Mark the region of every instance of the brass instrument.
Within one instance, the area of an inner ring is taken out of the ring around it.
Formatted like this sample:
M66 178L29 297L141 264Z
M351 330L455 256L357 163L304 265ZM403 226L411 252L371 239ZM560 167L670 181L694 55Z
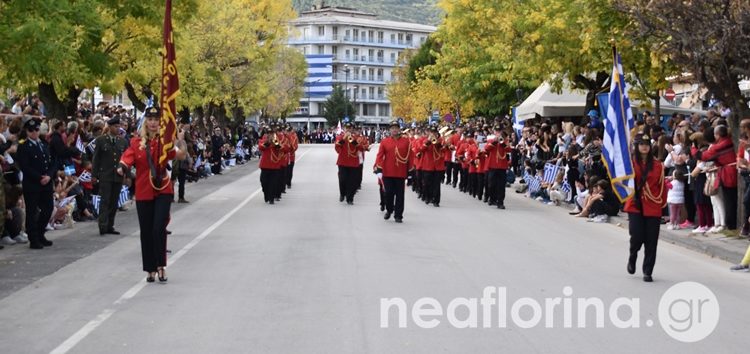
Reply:
M434 145L437 145L438 143L438 139L434 137L431 139L431 143Z
M354 137L350 134L349 133L347 141L350 143L352 143L354 141Z
M276 133L274 133L272 139L272 141L273 145L278 146L280 145L280 142Z

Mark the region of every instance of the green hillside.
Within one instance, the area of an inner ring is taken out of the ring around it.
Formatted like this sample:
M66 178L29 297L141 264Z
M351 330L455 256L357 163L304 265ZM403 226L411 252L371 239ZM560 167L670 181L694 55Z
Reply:
M441 16L441 12L436 5L437 0L326 0L324 5L348 7L377 14L380 19L420 23L423 24L436 25L440 22ZM294 8L299 12L311 9L313 4L320 5L322 0L292 0Z

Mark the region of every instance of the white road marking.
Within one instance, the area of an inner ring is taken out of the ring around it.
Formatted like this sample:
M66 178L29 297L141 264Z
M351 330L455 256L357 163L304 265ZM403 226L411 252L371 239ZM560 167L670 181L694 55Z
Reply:
M51 351L50 354L66 354L74 347L100 326L116 312L116 309L109 308L104 310L94 319L90 321L61 344ZM168 258L167 266L171 266L191 249L195 247L198 243L210 235L210 233L220 226L261 192L263 188L259 188L229 212L201 233L174 255ZM147 284L142 280L126 291L118 300L113 303L113 305L119 305L136 296ZM297 158L295 162L300 160L312 149L307 149ZM259 170L252 174L258 174Z

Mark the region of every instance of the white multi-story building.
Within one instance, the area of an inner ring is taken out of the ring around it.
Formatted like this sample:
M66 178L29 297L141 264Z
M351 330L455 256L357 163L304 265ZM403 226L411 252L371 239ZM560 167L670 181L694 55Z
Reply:
M393 119L392 109L386 90L386 85L392 78L393 70L402 52L408 49L418 48L437 27L427 25L381 20L375 15L347 8L335 7L322 7L301 13L291 24L292 31L288 45L299 49L304 55L333 55L331 70L333 85L339 85L345 90L357 109L350 114L350 118L364 124L384 124ZM308 77L303 100L296 115L286 121L301 123L320 123L326 121L322 116L323 103L327 100L326 96L310 94L310 87L319 87L323 84L318 75Z

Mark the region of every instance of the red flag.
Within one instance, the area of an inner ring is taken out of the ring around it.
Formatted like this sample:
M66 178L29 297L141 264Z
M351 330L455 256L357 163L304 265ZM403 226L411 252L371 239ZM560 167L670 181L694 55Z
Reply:
M176 104L175 100L177 95L179 95L179 82L176 64L176 57L171 16L172 0L166 0L166 4L163 33L163 50L161 96L160 140L161 150L159 156L159 165L162 169L166 166L168 153L174 148L174 142L176 138Z

